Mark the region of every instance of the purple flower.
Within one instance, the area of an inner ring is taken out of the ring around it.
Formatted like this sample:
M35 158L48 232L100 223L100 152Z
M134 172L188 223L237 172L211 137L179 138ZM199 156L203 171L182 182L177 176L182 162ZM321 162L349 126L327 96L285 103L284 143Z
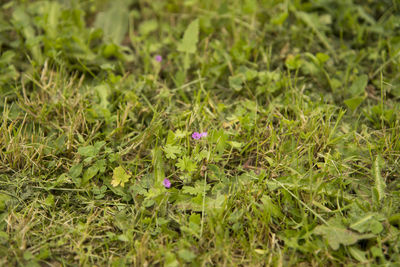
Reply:
M202 136L200 133L196 132L195 131L192 135L192 138L197 140L201 138Z
M162 60L162 56L161 55L157 55L156 54L155 59L157 62L161 62Z
M207 132L197 133L199 132L195 132L192 134L192 138L197 140L203 137L207 137Z
M165 188L170 188L171 187L171 183L169 179L167 178L166 177L163 181L163 184Z

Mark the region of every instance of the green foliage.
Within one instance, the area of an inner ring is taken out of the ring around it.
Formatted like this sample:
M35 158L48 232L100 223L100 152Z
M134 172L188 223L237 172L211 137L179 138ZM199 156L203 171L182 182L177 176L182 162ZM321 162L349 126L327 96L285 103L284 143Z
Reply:
M375 183L374 188L374 198L377 203L381 202L384 198L385 196L385 192L384 192L386 185L381 175L381 167L382 163L381 162L383 161L382 157L378 155L374 161L372 169Z
M399 258L400 194L400 171L399 76L400 70L399 5L392 1L337 1L331 0L289 1L160 1L126 0L108 1L34 1L12 1L2 4L0 17L0 265L8 266L70 265L75 266L159 266L232 266L375 265L390 266L397 263Z
M128 182L131 176L130 174L125 171L123 167L119 166L113 170L113 174L111 184L115 187L119 185L123 187L126 182Z
M199 20L197 19L190 23L184 33L183 37L181 41L177 46L177 50L184 53L195 53L197 49L198 38L199 34Z
M177 166L182 172L186 172L185 171L190 173L195 171L197 167L195 162L192 161L189 157L185 156L182 158L180 158L176 164L176 168Z
M166 153L166 157L169 159L176 159L177 157L181 152L181 148L178 146L176 146L168 144L164 147L164 152Z
M95 27L102 29L103 33L103 38L105 42L110 41L117 45L121 44L126 35L128 31L129 13L128 8L131 1L117 0L119 1L113 1L108 8L104 11L100 12L96 15L96 19L94 23ZM108 56L114 55L111 52L106 54Z
M345 246L351 245L356 243L357 241L374 237L375 236L370 234L360 235L349 230L344 227L339 223L339 224L335 222L331 221L332 225L327 226L323 225L318 226L314 229L314 233L322 236L326 239L328 243L332 248L333 250L337 250L341 244Z

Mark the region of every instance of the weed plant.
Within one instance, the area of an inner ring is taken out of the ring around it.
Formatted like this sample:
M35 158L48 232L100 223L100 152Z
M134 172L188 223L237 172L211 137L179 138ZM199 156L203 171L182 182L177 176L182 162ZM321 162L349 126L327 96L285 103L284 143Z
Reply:
M397 0L240 0L165 1L161 0L43 1L18 0L1 2L0 22L0 266L381 266L396 266L400 261L400 4Z

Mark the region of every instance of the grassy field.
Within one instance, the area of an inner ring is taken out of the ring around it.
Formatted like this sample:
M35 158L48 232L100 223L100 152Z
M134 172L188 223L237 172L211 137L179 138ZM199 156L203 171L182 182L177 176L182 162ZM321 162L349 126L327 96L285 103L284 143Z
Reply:
M25 1L2 1L0 19L0 266L346 266L365 265L398 266L400 261L400 2L396 0L201 0L147 0Z

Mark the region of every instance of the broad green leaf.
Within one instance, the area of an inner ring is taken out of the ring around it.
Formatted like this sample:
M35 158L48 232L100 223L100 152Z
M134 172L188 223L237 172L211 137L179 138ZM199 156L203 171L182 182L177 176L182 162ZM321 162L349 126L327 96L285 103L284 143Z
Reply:
M217 131L212 133L211 136L210 141L216 144L216 151L220 154L222 154L223 153L225 148L227 145L228 136L223 129L221 129Z
M202 151L195 155L195 161L199 162L200 161L204 159L209 159L211 156L211 152L206 150L202 150Z
M192 172L196 170L197 167L195 162L192 161L189 157L185 156L182 158L180 158L176 164L177 167L182 171Z
M286 20L288 16L289 15L287 11L286 11L284 12L283 12L277 15L271 19L271 23L275 25L282 25Z
M94 146L90 145L89 146L81 147L78 148L78 154L79 154L85 157L93 157L97 155L97 152Z
M188 134L188 132L187 131L183 131L178 129L175 133L175 139L180 139L185 138Z
M156 20L149 20L142 22L139 26L139 31L141 35L147 35L154 31L158 28L158 24Z
M96 152L97 154L100 150L106 143L105 141L99 141L95 143L94 146L96 150Z
M32 27L31 22L31 16L27 13L25 8L21 5L16 8L13 12L12 17L12 24L22 33L26 40L25 43L26 48L32 53L33 58L38 64L42 64L43 60L43 57L41 49L41 43L36 35L34 27Z
M125 234L121 234L117 236L118 240L125 242L129 242L130 241L128 237L128 236L125 235Z
M194 187L190 186L183 186L182 191L184 193L185 193L196 196L197 195L202 195L204 192L205 190L206 192L210 189L210 185L206 184L204 187L204 181L197 181Z
M200 214L196 213L192 213L189 218L189 222L192 223L199 225L201 224L201 218Z
M376 236L369 234L361 235L347 229L342 226L336 225L329 225L331 226L323 225L315 227L314 232L316 234L321 235L326 239L333 250L337 250L341 244L345 246L354 244L358 241L363 239L367 239Z
M267 195L263 195L261 198L261 200L263 204L262 206L264 211L268 213L267 214L273 217L282 218L283 216L283 215L279 207L273 203L272 199Z
M301 67L303 63L302 58L301 60L300 55L296 55L296 56L289 54L285 61L285 65L288 69L293 70L295 70Z
M359 96L361 97L356 97L348 99L347 98L344 102L348 108L352 110L353 111L363 102L365 98L364 96Z
M11 200L11 197L10 196L6 194L0 193L0 211L4 211L6 208L6 203Z
M96 91L100 99L100 106L103 108L107 108L109 104L108 98L111 92L110 86L107 84L102 84L100 85L99 85L94 88Z
M395 214L389 217L389 223L393 225L400 225L400 213L396 213L398 214Z
M130 185L129 190L130 192L133 197L136 197L138 195L143 195L147 194L147 190L140 185L136 184L135 184L131 186Z
M229 141L228 143L233 147L231 148L235 148L238 149L242 147L243 145L244 144L239 142L233 141Z
M113 172L113 176L112 178L111 185L115 187L119 185L120 185L123 187L126 182L128 182L131 176L129 173L127 173L123 167L119 166L120 167L115 168Z
M304 22L308 27L312 29L319 39L329 51L331 53L335 56L335 51L331 45L330 42L324 33L319 29L321 24L318 18L318 15L314 14L312 14L300 11L295 11L295 13L296 17Z
M101 141L97 142L93 145L91 145L83 147L79 147L78 150L78 154L79 154L85 157L93 157L98 155L102 147L103 146L105 145L105 141Z
M350 253L354 259L358 260L360 262L367 262L366 256L365 255L366 253L355 247L350 247L348 248Z
M104 159L103 159L96 161L95 164L97 167L100 173L104 173L104 172L106 169L106 160Z
M364 74L356 78L349 89L350 95L353 97L359 96L364 94L366 86L367 86L368 82L368 76Z
M183 249L179 250L178 254L181 259L188 263L193 261L196 257L196 255L191 251L186 249Z
M83 164L81 163L74 165L70 168L69 173L70 176L74 179L78 178L81 174L82 172Z
M329 55L322 53L318 53L317 52L316 57L318 60L320 64L323 64L330 59Z
M6 232L2 231L0 231L0 243L5 243L9 238L8 234Z
M98 173L99 169L97 165L91 165L84 173L82 179L82 184L84 185Z
M225 205L226 207L227 196L223 194L216 194L218 195L214 198L206 198L206 207L208 211L209 212L214 214L215 213L222 213L224 210Z
M103 30L105 42L111 40L115 44L119 45L123 40L128 30L129 18L129 14L128 7L130 1L117 0L113 1L110 8L106 9L106 11L98 13L95 21L94 26Z
M375 234L379 234L383 229L383 227L381 223L380 223L378 219L383 219L381 215L380 217L379 214L374 213L370 213L359 219L355 222L350 225L350 228L359 232L360 233L371 232Z
M384 191L386 187L385 181L383 179L381 175L381 162L383 162L383 161L382 157L378 155L375 160L373 164L373 168L372 169L375 182L374 189L374 193L375 197L378 202L382 201L385 197L385 193Z
M175 141L176 136L175 136L174 132L173 132L170 130L168 130L167 140L166 141L166 145L172 145L176 142Z
M60 22L61 10L62 12L60 4L55 1L47 3L47 14L48 12L47 21L46 33L52 38L56 38L58 33L57 30L58 23Z
M53 206L54 204L54 195L50 194L49 194L44 201L44 204L48 206Z
M176 267L180 265L177 259L176 258L175 254L171 252L167 252L164 257L164 267Z
M175 159L178 157L175 155L179 155L181 152L181 148L178 146L176 146L168 144L163 148L165 153L166 153L166 157L170 159Z
M197 45L198 41L199 29L199 20L197 19L193 21L189 24L189 25L185 31L183 38L177 47L178 51L186 53L195 53L197 49L196 45Z
M236 91L241 91L244 82L244 78L242 74L237 74L239 75L231 76L229 78L229 83L230 87Z
M106 192L107 188L104 184L102 187L100 187L94 186L92 189L93 193L97 195L102 194Z

